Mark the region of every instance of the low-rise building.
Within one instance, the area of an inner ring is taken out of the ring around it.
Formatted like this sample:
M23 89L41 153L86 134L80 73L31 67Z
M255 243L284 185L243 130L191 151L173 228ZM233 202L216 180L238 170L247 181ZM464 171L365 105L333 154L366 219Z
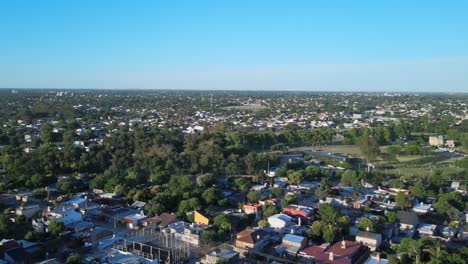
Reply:
M236 234L235 245L236 247L242 249L249 249L247 248L256 249L263 249L270 241L269 235L268 232L263 229L246 229Z
M375 233L367 231L358 231L355 238L355 241L364 245L370 248L370 250L374 251L379 248L382 242L382 235L378 233Z
M282 209L282 213L292 217L299 218L300 218L305 221L309 222L313 220L314 218L314 209L311 207L290 204Z
M209 225L210 219L206 216L197 211L195 211L193 212L194 216L194 220L193 222L197 224L205 225Z
M138 229L143 225L143 221L148 217L142 212L138 214L133 214L125 217L124 220L128 229Z
M221 249L218 248L206 254L204 259L202 259L202 263L205 264L216 264L222 262L220 261L224 261L230 264L235 264L239 262L239 253L231 250Z
M399 221L400 227L399 225L400 230L414 230L418 227L419 223L419 219L415 212L405 211L398 211L397 214L397 218Z
M418 213L425 214L431 211L432 207L431 204L425 204L421 202L421 203L416 204L413 208L413 211Z
M279 229L286 227L293 224L292 219L290 216L283 214L275 214L275 215L268 217L268 222L270 226L270 227L274 228Z
M433 236L435 235L437 230L437 226L432 224L421 224L418 229L417 229L420 236Z
M257 218L258 217L261 217L262 213L262 205L258 203L254 203L256 204L245 204L243 205L243 209L246 214L255 214Z
M31 205L21 206L17 208L16 209L15 211L16 215L23 215L28 218L31 218L36 214L41 211L41 208L38 206L40 205L34 204L36 205Z
M292 255L296 255L300 250L306 246L307 242L307 238L306 238L302 236L291 234L287 234L283 236L281 245L278 249L283 250Z

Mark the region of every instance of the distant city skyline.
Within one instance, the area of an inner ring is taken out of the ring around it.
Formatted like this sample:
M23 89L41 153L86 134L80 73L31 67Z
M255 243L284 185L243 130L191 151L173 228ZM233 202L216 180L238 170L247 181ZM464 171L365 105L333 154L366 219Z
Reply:
M57 89L61 88L120 89L246 90L333 91L420 92L468 92L468 2L463 1L252 1L78 1L4 1L0 3L0 88L38 88Z

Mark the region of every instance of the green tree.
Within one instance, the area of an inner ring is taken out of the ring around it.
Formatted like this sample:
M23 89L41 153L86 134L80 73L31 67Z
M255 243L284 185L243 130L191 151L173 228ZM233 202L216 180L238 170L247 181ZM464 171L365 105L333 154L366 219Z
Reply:
M433 207L438 212L446 215L452 220L459 220L463 210L467 208L468 204L466 197L459 193L453 192L449 192L451 193L440 194L436 202Z
M403 192L398 192L395 198L395 201L397 205L402 209L400 210L404 210L408 207L409 201L409 197Z
M367 159L367 164L371 160L375 159L379 154L380 156L380 149L377 140L367 134L365 134L359 138L358 142L358 146L361 151L362 155Z
M72 255L74 256L70 256L66 259L65 264L80 264L81 262L81 257L77 255Z
M50 221L48 225L47 224L47 229L49 233L50 233L52 237L58 237L59 234L64 231L65 227L64 223L62 222Z
M231 227L231 220L228 215L222 214L218 214L213 220L213 224L223 231L229 231Z
M373 221L368 218L365 218L365 217L361 219L358 226L360 230L364 230L365 231L369 230L369 231L373 230Z
M424 185L422 181L422 179L417 179L414 185L409 188L409 191L411 195L420 199L424 199L426 195L426 190L427 186Z
M290 204L298 203L297 202L296 198L292 195L289 195L289 194L285 196L284 197L281 201L281 207L285 207L289 205Z
M279 211L277 207L271 204L267 204L262 206L263 216L265 218L267 218L278 213L279 213Z
M40 132L39 136L42 143L47 144L51 142L52 140L52 127L48 124L46 123L41 125Z
M252 203L257 202L260 200L260 196L261 196L259 192L257 191L250 191L247 195L247 200Z
M460 138L461 145L466 153L468 153L468 133L464 133Z
M325 225L322 221L314 221L311 226L311 227L308 231L308 236L315 239L320 238L323 236L323 229Z
M220 196L219 189L213 187L207 189L203 192L202 197L203 200L206 204L211 205L212 205L218 202Z
M389 223L390 224L395 222L397 218L397 214L396 212L388 211L390 212L386 212L385 215L387 223Z
M321 200L325 200L325 199L331 192L331 185L328 179L329 178L323 178L320 183L318 188L316 189L315 194L316 197Z
M268 227L269 225L268 221L264 219L260 220L259 220L257 224L258 224L259 227Z
M448 253L444 249L443 250L439 241L437 241L434 245L429 248L422 250L425 252L429 253L429 254L431 257L429 263L434 264L441 264L445 262L447 258Z
M10 220L4 215L6 214L0 214L0 237L7 237L9 233L10 224Z
M338 209L330 205L326 204L320 204L318 212L320 220L328 224L336 224L340 214Z
M358 187L360 186L360 180L358 176L355 171L351 170L346 170L343 174L339 185L341 186Z
M288 174L288 180L290 184L299 185L302 181L304 176L303 175L302 171L298 171Z
M332 243L338 240L339 238L340 233L340 229L333 225L329 224L325 226L323 230L323 240L328 243Z

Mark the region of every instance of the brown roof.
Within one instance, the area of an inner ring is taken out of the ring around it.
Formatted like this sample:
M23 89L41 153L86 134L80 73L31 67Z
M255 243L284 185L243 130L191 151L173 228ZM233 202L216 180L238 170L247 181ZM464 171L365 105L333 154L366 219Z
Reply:
M318 246L311 246L307 247L302 250L301 249L301 253L312 256L315 253L320 253L325 251L326 249L326 248Z
M333 256L333 260L330 260L330 255L326 253L317 253L317 254L314 259L316 263L325 264L351 264L352 262L352 260L351 259L347 257Z
M148 218L148 219L144 221L149 224L158 226L165 227L172 223L179 221L179 219L177 219L175 215L167 213L162 213L161 215L153 217L154 218Z
M246 229L237 234L237 240L242 242L247 243L254 244L261 240L266 236L266 232L264 230L260 229L252 230L250 229Z
M262 208L262 205L261 205L257 203L255 204L244 204L243 207L245 209L254 209L258 210Z
M345 256L339 256L334 254L333 256L333 260L330 260L330 253L325 253L325 249L324 247L316 246L310 246L300 251L300 254L310 256L314 258L315 263L322 264L351 264L353 260Z
M326 253L328 253L332 252L336 255L343 257L347 257L351 258L355 256L361 249L363 246L357 242L345 240L346 241L340 241L335 243L332 247L327 250ZM343 242L344 242L345 246L344 249L342 246Z
M237 237L238 238L243 237L249 235L254 232L254 231L250 229L246 229L240 232L236 235Z

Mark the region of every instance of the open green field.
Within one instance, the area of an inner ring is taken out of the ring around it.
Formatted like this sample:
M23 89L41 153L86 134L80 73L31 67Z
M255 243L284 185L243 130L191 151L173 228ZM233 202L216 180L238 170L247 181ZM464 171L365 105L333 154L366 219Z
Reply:
M314 146L304 147L290 148L290 151L296 151L313 150L317 150L329 153L340 154L345 154L353 156L360 157L361 153L361 152L358 146L354 145L328 145L326 146Z
M427 167L400 167L395 169L391 169L385 170L386 169L378 170L382 173L389 175L399 176L418 177L427 177L432 175L438 166L434 165L435 166ZM454 174L454 175L459 173L462 169L454 167L443 167L443 174L448 174L446 175Z

